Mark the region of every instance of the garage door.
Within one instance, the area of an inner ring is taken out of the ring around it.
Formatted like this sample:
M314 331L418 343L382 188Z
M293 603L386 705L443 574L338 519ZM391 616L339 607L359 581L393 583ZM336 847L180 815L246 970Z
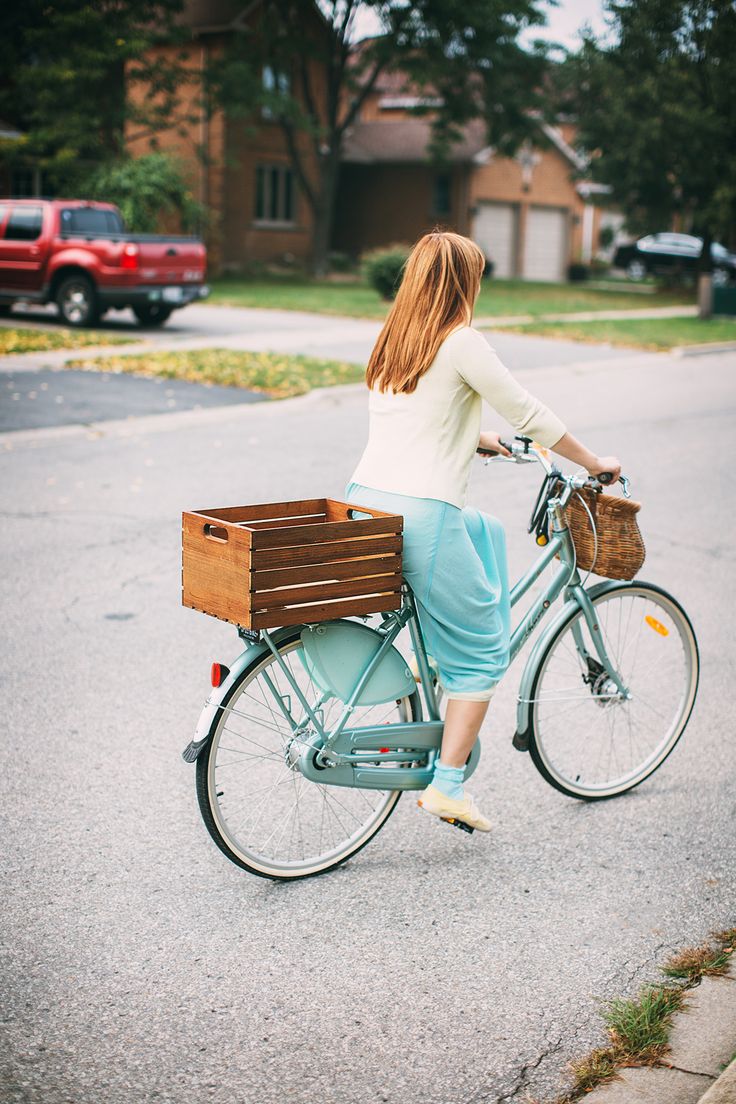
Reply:
M528 211L525 240L523 274L525 279L545 281L559 281L564 279L567 259L567 211L556 208L532 206Z
M479 203L473 224L473 238L483 251L488 260L494 263L494 277L508 278L514 275L517 232L517 212L515 206L511 204Z

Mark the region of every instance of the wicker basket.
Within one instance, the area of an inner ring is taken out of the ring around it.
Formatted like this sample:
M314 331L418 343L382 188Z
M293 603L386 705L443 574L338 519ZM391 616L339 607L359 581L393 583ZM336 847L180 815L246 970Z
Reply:
M327 498L321 498L185 512L182 519L182 604L248 629L270 628L398 609L401 605L403 516ZM355 518L355 512L371 517Z
M639 502L585 488L572 495L565 509L566 516L575 547L577 564L580 569L613 579L630 580L637 574L645 560L645 545L636 519L641 506ZM595 534L591 524L591 520L578 495L582 496L595 524Z

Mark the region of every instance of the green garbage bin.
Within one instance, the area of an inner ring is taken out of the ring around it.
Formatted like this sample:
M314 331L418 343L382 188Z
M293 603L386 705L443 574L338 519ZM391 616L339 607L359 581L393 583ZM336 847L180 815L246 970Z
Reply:
M731 285L727 286L719 286L713 288L713 315L725 315L736 316L736 285Z

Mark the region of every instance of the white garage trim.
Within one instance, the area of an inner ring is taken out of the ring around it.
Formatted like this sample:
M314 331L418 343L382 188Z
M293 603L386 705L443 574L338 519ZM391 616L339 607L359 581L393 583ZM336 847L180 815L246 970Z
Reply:
M513 277L516 273L516 266L518 231L518 207L513 203L479 202L473 219L472 236L487 257L494 264L493 275L499 278Z
M523 277L530 280L551 281L564 281L568 254L568 212L566 208L535 206L530 206L527 213L524 248Z

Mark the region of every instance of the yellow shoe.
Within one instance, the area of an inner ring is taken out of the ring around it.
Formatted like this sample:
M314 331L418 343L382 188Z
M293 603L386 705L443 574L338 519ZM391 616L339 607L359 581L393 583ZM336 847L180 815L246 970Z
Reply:
M409 663L409 667L417 683L421 683L421 679L416 656L413 652ZM436 682L438 675L438 665L433 656L427 654L428 663L433 674L433 678Z
M449 823L471 832L475 829L485 832L490 831L492 827L491 822L480 813L472 797L466 793L462 800L454 799L448 797L431 784L423 792L417 803L421 808Z

